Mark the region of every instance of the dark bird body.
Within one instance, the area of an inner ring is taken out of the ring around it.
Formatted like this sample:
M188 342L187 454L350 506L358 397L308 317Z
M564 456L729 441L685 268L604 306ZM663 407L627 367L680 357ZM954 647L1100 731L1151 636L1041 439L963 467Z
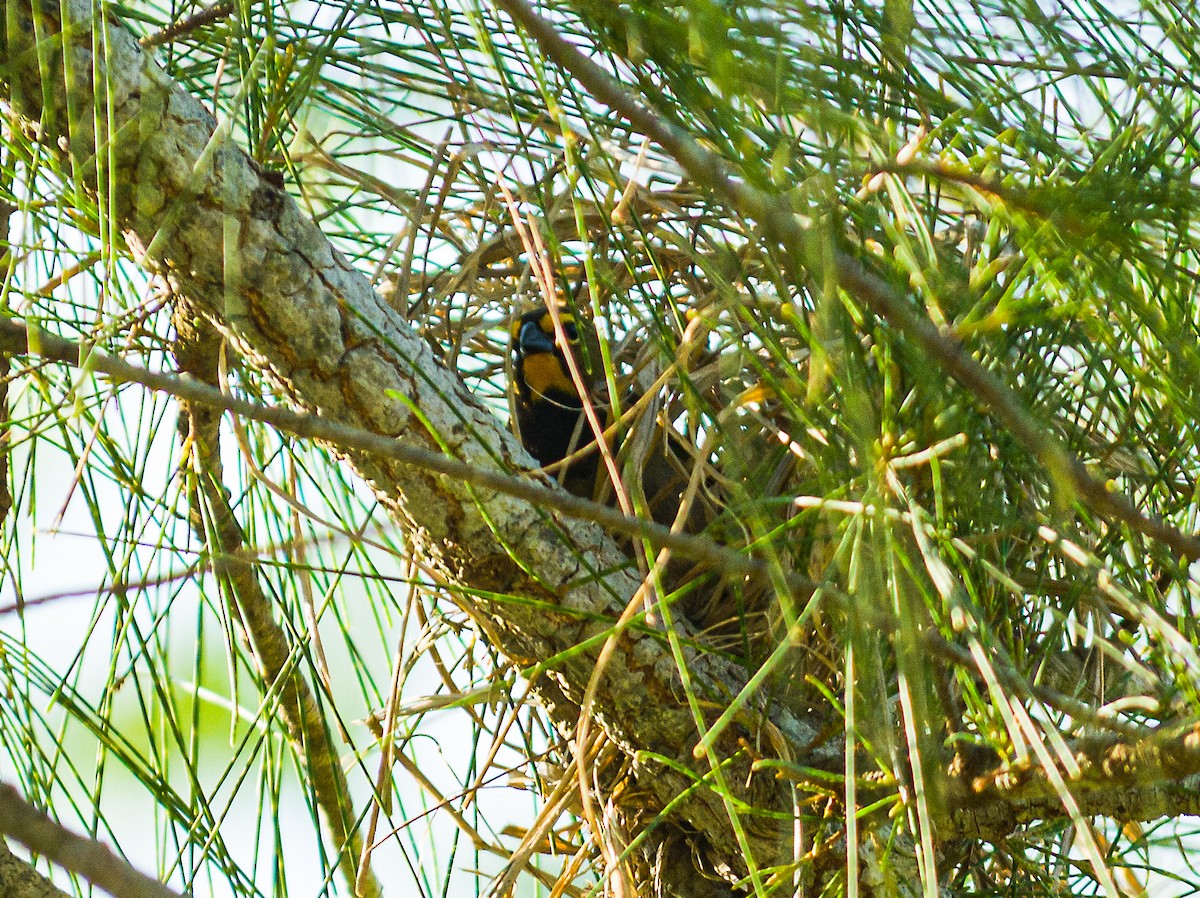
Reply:
M583 401L566 361L566 352L570 351L586 387L590 387L593 368L599 361L599 348L589 324L581 328L567 309L559 311L563 340L556 332L552 316L543 307L526 313L514 324L512 332L514 357L513 370L514 410L519 438L526 449L545 467L551 466L595 441L583 410ZM565 488L582 497L591 499L594 495L599 455L594 449L556 473Z
M514 412L521 444L544 466L553 466L572 455L578 456L555 472L566 489L579 496L609 502L615 494L607 476L597 476L604 470L591 428L583 411L584 404L565 358L570 352L586 389L592 391L601 363L599 343L590 321L576 318L565 306L557 310L563 331L556 332L552 315L542 307L523 314L512 327ZM670 429L655 425L652 439L643 442L639 458L619 458L626 486L642 493L653 520L668 526L672 524L686 488L691 459L678 436ZM684 529L698 532L712 516L697 503L690 513ZM601 424L607 428L612 422L604 403L596 406ZM618 444L609 447L617 455ZM625 456L632 447L625 445Z
M602 369L599 344L591 322L576 317L564 306L557 309L561 330L555 328L553 316L543 307L524 313L512 326L512 401L519 438L527 450L573 494L605 503L613 502L615 491L594 442L594 433L584 414L584 401L604 392L597 376ZM623 443L617 437L609 447L622 474L623 487L657 524L675 526L698 451L663 420L632 423ZM744 583L717 578L706 587L693 589L677 607L679 612L713 637L738 646L750 635L747 626L760 633L766 621L758 607L769 594L767 582ZM702 479L681 527L684 532L699 533L718 517L720 501L711 478ZM707 566L676 557L668 566L663 579L669 592L704 574ZM607 428L612 422L606 402L596 404L600 423ZM567 352L575 362L584 397L568 369ZM633 407L638 397L630 395L628 405ZM632 557L634 547L626 542L625 548ZM571 456L565 468L560 464Z

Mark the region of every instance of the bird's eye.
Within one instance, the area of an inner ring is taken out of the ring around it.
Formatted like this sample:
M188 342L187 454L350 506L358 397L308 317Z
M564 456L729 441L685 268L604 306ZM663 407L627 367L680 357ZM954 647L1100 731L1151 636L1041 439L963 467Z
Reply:
M565 321L563 324L563 330L569 342L573 343L578 342L579 337L577 328L574 322L570 321Z

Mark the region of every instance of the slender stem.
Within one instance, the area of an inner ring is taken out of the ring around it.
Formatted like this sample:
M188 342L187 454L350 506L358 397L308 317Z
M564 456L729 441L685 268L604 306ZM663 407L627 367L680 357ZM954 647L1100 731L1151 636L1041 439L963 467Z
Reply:
M101 373L118 382L133 382L184 400L229 411L248 419L265 423L300 437L319 440L343 449L379 455L555 510L574 518L593 521L611 532L644 539L657 548L669 548L681 556L704 563L714 570L747 575L769 575L768 564L703 536L675 532L650 520L628 517L613 508L511 474L483 469L438 453L405 444L393 438L285 408L263 406L229 395L192 379L153 371L39 330L31 332L17 322L0 318L0 354L30 354L76 366L83 357L89 370ZM792 574L788 582L800 591L816 585L809 578Z

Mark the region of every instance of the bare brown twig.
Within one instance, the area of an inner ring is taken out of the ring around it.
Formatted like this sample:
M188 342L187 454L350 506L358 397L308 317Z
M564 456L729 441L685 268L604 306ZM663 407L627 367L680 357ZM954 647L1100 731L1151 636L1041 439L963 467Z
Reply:
M211 24L230 15L237 8L232 0L222 0L193 15L173 23L152 34L141 39L140 43L144 48L149 49L166 44L191 31Z
M469 482L478 486L555 509L576 518L592 521L615 533L644 539L657 548L668 548L682 556L727 573L764 576L770 572L764 563L720 544L707 537L675 532L650 520L626 516L611 507L574 496L563 490L544 487L531 480L485 470L449 457L366 431L281 407L267 407L234 397L194 380L146 369L39 330L32 341L21 323L0 318L0 354L32 354L77 366L82 355L86 355L88 367L119 382L132 382L205 406L227 410L247 419L263 422L298 436L319 440L344 449L369 452ZM808 578L793 574L791 581L797 589L809 589L815 584Z

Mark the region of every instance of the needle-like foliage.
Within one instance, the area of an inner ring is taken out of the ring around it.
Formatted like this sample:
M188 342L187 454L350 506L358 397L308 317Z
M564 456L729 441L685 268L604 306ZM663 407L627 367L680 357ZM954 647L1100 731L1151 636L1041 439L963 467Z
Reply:
M107 69L73 70L58 6L8 0L0 66L0 237L5 247L0 342L0 771L28 801L173 887L197 895L1186 895L1200 887L1189 857L1200 807L1200 634L1196 624L1200 385L1198 21L1189 3L989 0L763 0L418 2L102 4L86 27L96 60L132 32L179 90L206 104L220 123L205 153L243 152L269 192L287 191L329 244L293 255L297 272L338 251L492 416L446 421L382 385L380 403L406 404L420 442L456 458L465 438L483 443L512 488L465 473L466 493L416 495L369 464L354 427L396 436L384 414L361 413L351 327L335 364L319 336L298 350L266 297L243 291L254 228L282 199L206 235L221 260L180 261L207 197L208 155L189 162L192 183L171 201L152 167L127 168L115 89L72 90ZM602 508L534 494L538 522L514 533L503 503L528 498L497 434L509 422L513 321L534 305L566 306L598 331L588 430L603 429L600 503L675 530L613 526ZM211 405L217 390L264 407L293 406L349 426L342 438ZM648 735L640 702L664 702L652 686L613 683L613 671L661 673L685 726ZM42 867L68 892L104 882L0 819L0 833L63 866ZM665 454L680 479L665 515L642 475ZM188 291L206 264L225 278L221 304ZM310 388L316 372L343 381L345 415ZM162 384L102 367L113 357L177 377ZM502 545L505 561L478 561L462 532ZM561 623L562 644L521 629L536 616ZM610 537L580 538L579 518L609 525ZM606 611L570 599L582 588L606 597ZM572 572L555 582L545 571L549 555ZM21 79L30 66L44 78L41 95Z

